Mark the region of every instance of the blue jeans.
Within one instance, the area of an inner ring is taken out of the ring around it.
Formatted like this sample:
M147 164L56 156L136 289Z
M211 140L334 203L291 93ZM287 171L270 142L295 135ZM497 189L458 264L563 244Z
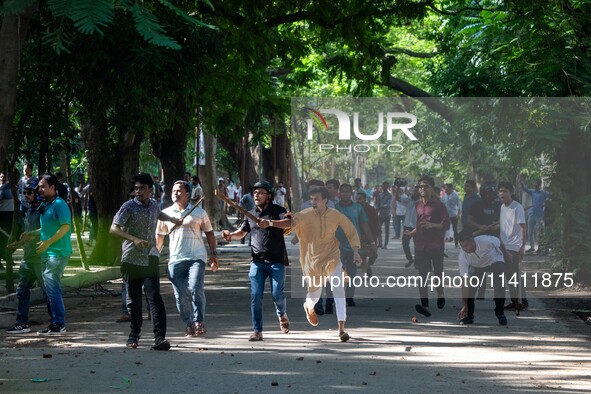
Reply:
M251 312L252 316L253 330L259 332L263 332L263 297L265 282L268 277L271 288L271 293L276 309L277 316L280 317L286 313L286 298L284 293L285 273L285 267L283 263L269 263L253 261L250 267L249 276L251 284Z
M16 291L18 302L18 306L16 320L17 324L28 324L29 319L30 301L30 291L36 282L42 289L45 296L49 314L51 317L51 312L48 301L42 276L42 266L41 261L33 262L22 260L19 269L19 280Z
M65 307L63 302L61 284L61 278L69 260L71 256L43 256L42 259L43 275L43 279L51 311L51 323L63 326L65 325Z
M179 311L181 318L186 325L191 325L195 322L203 322L205 313L206 300L204 288L204 283L205 261L200 260L186 260L169 263L168 270L169 278L173 286L177 309Z

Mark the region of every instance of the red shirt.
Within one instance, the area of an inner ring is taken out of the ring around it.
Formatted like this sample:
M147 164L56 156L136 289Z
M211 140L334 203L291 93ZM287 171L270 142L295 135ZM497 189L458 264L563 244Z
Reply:
M421 199L416 203L417 219L417 231L414 237L415 250L420 251L428 251L440 249L444 249L445 245L445 233L450 225L450 221L446 207L439 199L432 199L424 203ZM443 228L441 229L423 229L419 228L418 223L423 219L431 223L441 224Z

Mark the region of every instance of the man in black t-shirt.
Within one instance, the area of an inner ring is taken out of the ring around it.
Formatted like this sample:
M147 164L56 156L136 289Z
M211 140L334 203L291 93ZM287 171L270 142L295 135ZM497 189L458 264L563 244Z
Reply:
M271 293L279 320L280 330L284 333L289 333L289 321L286 312L286 298L284 293L285 275L285 266L288 265L287 256L282 228L288 228L282 224L274 224L274 220L285 220L286 209L273 203L273 191L271 185L267 182L257 182L253 187L253 193L255 208L249 212L259 220L245 217L239 229L231 233L227 229L222 232L224 239L229 242L233 239L241 239L249 233L251 234L251 262L249 274L251 285L251 309L253 328L253 333L249 336L249 341L263 341L263 311L262 304L265 282L270 277Z
M495 182L486 182L480 186L480 194L481 200L474 203L469 212L466 227L466 231L470 232L474 237L482 235L491 235L500 238L500 225L499 227L500 217L501 203L498 198L497 188ZM487 286L487 281L482 281L480 288L478 290L477 299L481 300L485 298L485 294Z

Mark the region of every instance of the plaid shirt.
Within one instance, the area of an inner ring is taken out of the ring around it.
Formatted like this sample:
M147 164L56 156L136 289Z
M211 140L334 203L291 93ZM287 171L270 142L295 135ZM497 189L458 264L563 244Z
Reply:
M139 200L133 199L124 203L116 214L113 220L113 224L119 225L124 231L133 236L149 242L149 247L145 248L139 248L132 242L128 240L124 240L122 246L122 263L126 263L141 266L149 266L148 256L160 256L155 246L156 242L156 230L158 218L160 211L159 204L154 199L150 199L147 205L142 204Z

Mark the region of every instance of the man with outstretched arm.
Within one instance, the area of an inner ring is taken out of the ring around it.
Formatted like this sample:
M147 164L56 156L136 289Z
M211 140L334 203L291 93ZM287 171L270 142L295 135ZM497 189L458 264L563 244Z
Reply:
M218 264L216 248L216 239L207 213L202 209L189 204L190 192L190 187L187 182L180 180L174 183L171 195L173 204L162 212L183 222L180 226L176 226L169 222L158 220L156 245L159 252L163 247L165 236L170 236L168 274L173 287L177 309L185 325L185 337L192 337L205 335L206 331L205 322L205 314L206 300L204 287L205 263L207 259L207 251L202 239L202 232L205 233L211 256L209 260L209 265L213 271L217 270Z
M170 343L165 339L166 331L166 314L163 300L160 293L159 266L159 253L156 247L156 228L158 219L170 221L176 224L181 221L169 217L160 211L160 204L155 200L151 198L153 186L153 177L145 172L133 176L134 192L135 198L124 203L116 214L110 229L110 234L123 238L121 265L121 271L126 282L127 296L127 303L131 318L130 332L126 346L131 349L138 348L142 323L142 285L145 290L149 305L153 324L154 340L153 350L170 350Z
M250 216L245 217L239 229L233 232L225 230L221 233L224 239L229 242L234 239L241 239L249 233L251 234L251 262L249 274L251 286L251 308L253 332L249 337L248 341L263 341L263 298L265 282L270 277L271 292L279 322L280 330L286 334L290 331L290 323L286 311L286 298L284 293L285 277L285 267L288 263L283 233L283 229L290 227L290 220L285 220L286 209L273 203L273 190L270 183L264 181L255 183L252 188L255 206L250 212Z

